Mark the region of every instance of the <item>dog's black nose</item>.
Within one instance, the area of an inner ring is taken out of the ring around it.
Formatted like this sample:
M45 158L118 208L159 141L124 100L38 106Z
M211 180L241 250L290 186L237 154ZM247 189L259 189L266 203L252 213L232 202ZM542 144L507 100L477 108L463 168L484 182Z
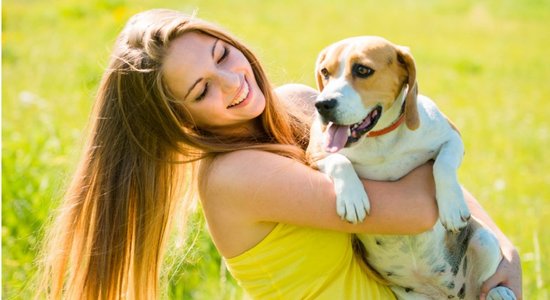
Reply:
M329 100L324 100L316 102L315 105L319 113L321 113L326 112L331 110L337 106L337 100L335 99L327 99Z

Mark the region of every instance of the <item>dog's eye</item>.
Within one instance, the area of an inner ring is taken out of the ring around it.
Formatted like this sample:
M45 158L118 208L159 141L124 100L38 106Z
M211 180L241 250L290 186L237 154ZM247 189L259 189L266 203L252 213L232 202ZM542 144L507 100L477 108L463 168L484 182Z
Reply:
M326 68L322 68L320 71L321 75L325 78L323 79L328 79L329 75L329 73L327 69Z
M371 68L360 64L354 64L352 71L353 75L361 78L365 78L373 74L374 72L375 71Z

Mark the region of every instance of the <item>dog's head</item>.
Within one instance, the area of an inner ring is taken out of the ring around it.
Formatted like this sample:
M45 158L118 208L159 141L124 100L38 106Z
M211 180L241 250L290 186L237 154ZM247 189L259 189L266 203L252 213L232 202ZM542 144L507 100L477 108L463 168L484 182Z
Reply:
M316 78L318 87L321 92L315 104L323 122L346 126L346 128L332 133L338 136L333 138L342 140L352 133L357 139L375 127L382 115L389 110L400 97L401 92L406 90L404 111L406 124L409 129L414 130L419 126L419 120L416 104L417 91L415 62L407 47L395 45L383 38L371 36L363 36L346 39L333 44L321 51L316 63Z

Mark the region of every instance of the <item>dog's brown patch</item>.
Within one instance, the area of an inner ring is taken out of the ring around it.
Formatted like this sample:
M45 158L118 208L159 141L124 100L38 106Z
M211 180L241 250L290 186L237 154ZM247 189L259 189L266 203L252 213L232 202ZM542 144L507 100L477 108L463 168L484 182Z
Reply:
M405 114L407 127L412 130L417 129L420 123L416 105L416 99L418 92L416 81L416 71L413 57L406 47L395 45L383 38L370 36L366 37L345 39L326 48L319 55L316 65L316 76L318 89L322 92L327 80L323 72L328 73L329 77L339 77L343 75L360 97L367 108L379 104L386 110L390 108L406 83L409 87L406 97ZM358 64L362 65L374 70L373 74L365 78L359 78L353 74L353 67Z
M344 51L346 47L346 43L342 42L334 44L333 45L322 50L317 59L316 64L316 68L315 73L317 86L320 92L324 89L325 81L324 75L322 74L322 70L326 69L331 76L337 75L339 71L339 60L343 51Z
M347 79L362 99L365 106L369 106L381 104L385 110L389 109L399 94L407 78L406 70L399 65L387 62L389 60L393 61L397 57L396 52L396 46L384 39L375 37L371 37L360 41L353 44L349 55L346 61L346 73ZM356 64L360 64L369 67L375 71L369 78L358 78L352 75L352 67Z

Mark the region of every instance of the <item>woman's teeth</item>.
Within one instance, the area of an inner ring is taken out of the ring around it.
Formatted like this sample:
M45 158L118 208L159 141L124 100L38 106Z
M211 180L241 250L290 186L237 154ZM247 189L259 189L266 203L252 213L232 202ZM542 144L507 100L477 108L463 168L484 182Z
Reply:
M249 87L247 82L246 81L244 82L244 86L241 91L241 92L232 102L227 108L230 108L239 104L244 101L247 97L249 93Z

